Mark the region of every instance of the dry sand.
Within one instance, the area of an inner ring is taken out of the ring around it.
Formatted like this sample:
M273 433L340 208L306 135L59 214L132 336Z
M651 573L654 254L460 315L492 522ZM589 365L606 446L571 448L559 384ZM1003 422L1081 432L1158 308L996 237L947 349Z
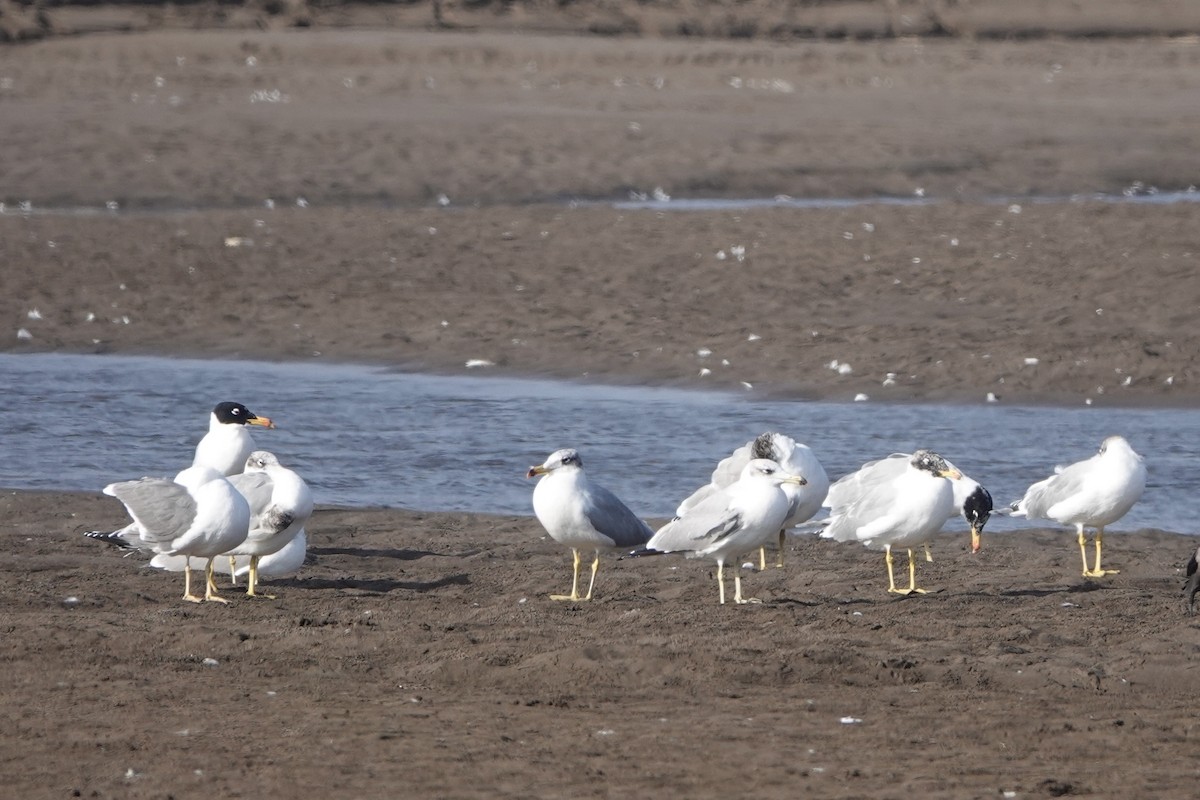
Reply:
M367 361L450 372L483 358L498 372L679 385L739 387L782 396L918 400L1197 405L1198 204L1037 203L1034 196L1184 190L1198 181L1200 60L1189 3L1090 4L1088 19L1033 3L807 4L780 34L770 2L740 5L760 26L686 3L693 31L744 39L682 39L657 4L569 4L553 19L522 3L491 20L448 2L447 19L471 30L424 32L428 20L388 19L397 30L290 30L294 14L258 21L225 6L49 8L55 31L123 26L140 33L55 38L0 49L1 340L9 352L71 351ZM1155 530L1110 536L1105 560L1123 571L1101 581L1082 580L1072 536L1052 529L992 536L978 556L947 534L921 572L936 594L898 601L884 593L882 558L859 548L795 539L788 568L746 578L761 607L718 607L708 565L671 558L605 561L592 605L551 603L569 579L569 558L531 519L323 508L310 526L313 561L297 579L276 582L279 601L183 604L179 577L153 573L78 534L123 522L119 505L98 495L4 494L0 586L5 615L3 773L16 797L849 797L1194 796L1198 627L1181 610L1182 567L1195 540ZM617 199L658 189L678 198L913 196L921 190L935 205L658 213L568 202ZM402 8L279 5L320 25L353 25ZM533 35L530 28L605 31L612 10L637 21L640 38ZM811 13L826 15L815 35L802 32Z

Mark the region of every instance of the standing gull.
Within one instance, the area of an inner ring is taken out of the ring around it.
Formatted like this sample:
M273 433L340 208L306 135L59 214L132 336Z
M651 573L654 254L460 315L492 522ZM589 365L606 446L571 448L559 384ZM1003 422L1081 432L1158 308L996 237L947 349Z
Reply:
M753 598L742 598L739 559L747 553L760 547L778 533L790 513L791 501L781 486L788 484L803 486L806 482L804 477L786 472L775 461L767 459L752 459L745 465L738 480L703 499L683 515L662 527L647 543L647 549L663 552L686 552L689 558L708 557L717 561L720 604L725 604L723 572L726 561L733 559L735 588L734 603L758 602Z
M228 480L246 499L250 507L251 516L248 534L245 540L227 553L231 560L231 574L237 575L232 563L236 556L249 556L247 596L255 596L260 558L273 554L285 547L304 527L313 512L312 494L307 484L296 472L281 465L274 454L260 450L249 454L243 473L231 476ZM271 600L273 595L263 595Z
M296 574L304 565L307 558L307 538L305 529L301 528L285 546L276 552L261 557L258 562L256 573L258 579L271 579L288 577ZM214 561L214 572L232 574L234 578L248 576L249 568L249 556L232 556L228 559L219 558ZM183 556L170 556L163 554L157 554L149 561L149 566L171 572L183 572L187 566L187 558Z
M1104 528L1122 518L1140 498L1145 488L1146 470L1143 460L1122 436L1113 435L1103 441L1097 454L1087 459L1056 470L1056 474L1030 486L1022 498L1011 505L1013 516L1048 519L1076 527L1083 564L1083 577L1100 577L1120 571L1101 569L1102 540ZM1087 561L1085 527L1095 528L1095 565L1090 570Z
M185 557L185 591L183 599L193 602L209 601L228 602L217 594L212 575L214 558L234 548L246 538L250 521L250 510L247 502L222 475L210 468L193 466L180 472L175 479L149 478L114 483L105 487L103 492L123 502L134 523L113 533L87 532L88 536L125 547ZM207 559L205 597L192 594L190 560L194 557Z
M269 418L256 415L243 405L236 402L221 402L216 405L210 415L209 431L197 445L192 466L208 466L227 476L242 472L248 457L255 448L255 443L246 426L251 425L270 429L276 427Z
M601 549L626 548L644 545L654 532L610 491L590 481L584 471L581 458L575 449L560 449L551 454L543 464L528 469L527 478L542 476L535 487L532 500L535 513L539 521L554 540L572 549L574 566L571 595L550 595L552 600L591 600ZM578 588L581 559L580 551L594 551L590 582L586 596L579 596Z
M843 542L858 541L871 548L884 549L889 581L888 592L907 595L926 592L916 586L913 547L927 543L956 512L954 491L950 483L961 478L961 473L936 453L922 448L911 455L899 470L878 467L890 461L868 463L858 471L842 478L831 487L829 494L830 519L821 536ZM896 589L891 550L893 546L907 548L909 561L909 585L907 589Z
M783 434L767 432L735 450L717 465L712 474L710 483L698 489L678 506L676 516L681 517L705 499L735 482L750 460L758 458L775 460L786 473L803 476L807 482L803 485L785 482L782 487L790 502L789 513L778 533L779 550L776 566L783 567L786 535L787 530L812 518L820 510L830 486L825 470L810 448ZM760 571L766 568L766 546L760 548Z
M981 535L993 512L993 501L989 492L979 483L960 471L961 478L951 481L954 501L945 522L959 514L968 523L971 533L971 552L978 552L981 547ZM839 480L828 496L827 505L836 503L844 507L849 500L863 491L862 487L882 483L897 478L905 472L913 454L895 453L883 459L865 464L857 471ZM926 560L932 561L927 544L925 542ZM946 461L947 466L953 470L958 469L951 462Z

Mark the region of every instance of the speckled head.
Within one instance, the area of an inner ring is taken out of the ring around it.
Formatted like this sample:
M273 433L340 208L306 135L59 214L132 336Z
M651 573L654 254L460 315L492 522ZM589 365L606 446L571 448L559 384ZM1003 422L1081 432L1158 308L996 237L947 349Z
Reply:
M931 473L935 476L953 479L961 478L961 473L956 469L950 466L942 456L928 449L920 449L913 454L910 463L914 468Z
M764 459L777 460L777 455L775 451L774 433L770 432L766 432L757 436L753 443L751 456L755 459Z

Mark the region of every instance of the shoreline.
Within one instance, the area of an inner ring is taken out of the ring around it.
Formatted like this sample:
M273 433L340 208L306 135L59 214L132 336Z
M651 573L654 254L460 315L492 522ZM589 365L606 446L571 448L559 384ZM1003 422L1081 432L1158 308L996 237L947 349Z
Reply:
M1080 407L1116 410L1191 410L1200 407L1200 397L1139 396L1114 402L1111 395L1089 404L1062 391L1028 395L1012 401L971 399L962 394L939 397L872 397L864 401L855 400L843 389L831 386L803 390L782 388L763 391L725 386L706 386L701 379L658 379L650 375L624 375L582 376L557 372L527 373L492 365L484 367L430 367L364 358L332 360L324 357L302 358L264 354L226 355L219 353L163 351L147 348L132 348L128 350L41 350L29 348L21 351L6 351L2 355L30 357L59 355L104 358L138 358L208 362L232 361L245 364L261 363L281 365L378 369L390 373L439 377L561 383L584 388L591 386L621 389L669 390L690 393L707 393L727 397L777 402L850 404L863 403L868 405L951 407L991 405L1033 409L1045 408L1068 409Z

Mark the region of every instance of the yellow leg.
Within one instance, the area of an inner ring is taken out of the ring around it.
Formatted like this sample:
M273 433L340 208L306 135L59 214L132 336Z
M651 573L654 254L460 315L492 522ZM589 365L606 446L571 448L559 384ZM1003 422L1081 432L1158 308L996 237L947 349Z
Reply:
M894 581L893 566L893 560L890 545L885 545L885 561L887 566L889 583L888 592L891 593L896 593L900 590L896 589Z
M236 557L232 555L228 556L231 576L231 586L237 587L236 570Z
M599 551L597 550L594 554L594 559L591 568L591 576L587 595L582 599L590 601L592 599L592 595L594 584L600 561Z
M740 575L740 565L735 562L734 571L735 592L734 601L737 604L761 603L762 601L757 598L744 598L742 594Z
M925 561L932 563L933 560L930 547L928 543L924 543Z
M214 559L209 557L206 567L206 591L204 599L208 601L227 603L228 601L217 594L217 588L214 581Z
M564 601L577 601L581 599L578 593L578 583L581 561L580 554L577 548L572 548L573 558L573 577L571 595L550 595L550 599Z
M718 568L717 577L719 588L719 600L720 604L725 604L725 597L723 577L723 567L724 569L723 561L718 561Z
M203 598L193 594L191 590L191 580L190 557L185 557L185 592L182 598L188 601L198 603L203 601Z
M1088 561L1086 551L1086 540L1082 524L1078 528L1078 543L1080 548L1083 567L1083 571L1082 573L1084 577L1090 577L1089 572Z
M760 552L759 567L760 571L766 571L766 553L765 546L760 547Z
M1098 528L1094 538L1095 546L1095 566L1090 572L1086 570L1086 555L1084 555L1085 577L1102 577L1109 574L1118 574L1120 570L1105 570L1101 568L1102 542L1103 532L1103 528Z
M927 591L916 587L915 578L915 558L913 549L908 549L909 563L909 587L906 594L916 593L923 594Z
M258 594L256 591L258 580L258 568L260 557L256 555L250 557L248 580L247 596L256 597L262 597L268 599L276 599L275 595L265 594Z
M781 529L779 536L779 545L778 556L776 564L776 567L780 568L784 567L786 536L786 531Z

